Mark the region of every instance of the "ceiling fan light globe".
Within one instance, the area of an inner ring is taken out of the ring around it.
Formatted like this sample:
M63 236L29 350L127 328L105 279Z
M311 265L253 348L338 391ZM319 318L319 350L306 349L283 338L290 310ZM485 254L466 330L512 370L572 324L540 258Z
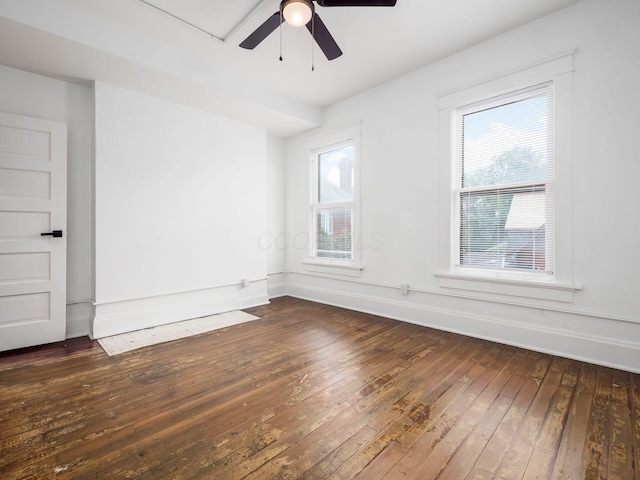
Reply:
M297 27L306 25L311 19L313 11L310 3L304 0L292 0L284 3L282 13L284 18L287 23L293 26Z

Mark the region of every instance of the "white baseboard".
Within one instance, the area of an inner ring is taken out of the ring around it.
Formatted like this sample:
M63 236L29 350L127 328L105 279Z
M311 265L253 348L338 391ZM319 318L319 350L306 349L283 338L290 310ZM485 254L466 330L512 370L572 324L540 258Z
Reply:
M85 301L81 302L73 303L67 305L66 316L66 333L65 338L75 338L89 335L91 319L93 315L93 304L89 301Z
M235 285L174 294L156 296L147 298L122 301L95 305L95 310L89 334L92 339L100 338L166 324L196 318L207 316L269 303L266 287L266 279L244 288Z
M263 293L239 298L238 309L245 309L257 306L269 304L269 297L266 291Z
M410 302L391 299L360 293L353 293L331 288L320 288L316 285L311 286L289 282L286 288L287 294L294 297L345 308L438 329L550 354L633 372L640 373L640 344L623 337L615 338L609 328L610 335L606 338L570 330L537 325L515 320L516 314L508 320ZM581 321L580 315L562 314L567 317L566 323L579 325ZM526 313L519 317L528 319ZM608 319L601 319L605 326ZM516 311L524 308L519 306Z
M268 295L270 299L279 297L287 295L287 285L285 281L285 274L280 273L276 274L269 275L268 282Z

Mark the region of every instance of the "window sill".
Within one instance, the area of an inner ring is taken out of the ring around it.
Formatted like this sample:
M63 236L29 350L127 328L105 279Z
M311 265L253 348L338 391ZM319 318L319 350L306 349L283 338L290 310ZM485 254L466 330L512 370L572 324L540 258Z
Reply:
M345 263L333 261L308 260L302 262L304 270L312 272L353 277L360 277L363 266L352 263Z
M551 281L540 281L493 277L456 273L436 273L440 287L444 288L479 292L493 294L538 299L569 303L573 302L574 292L581 289L581 285L560 283Z

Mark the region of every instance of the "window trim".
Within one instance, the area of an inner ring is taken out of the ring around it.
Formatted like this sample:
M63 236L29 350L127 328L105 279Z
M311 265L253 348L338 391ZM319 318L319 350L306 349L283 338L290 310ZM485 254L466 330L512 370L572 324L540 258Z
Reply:
M574 49L481 82L438 95L440 146L440 201L438 266L434 273L441 288L471 291L483 293L569 302L573 301L573 293L581 288L573 280L573 233L572 214L573 210L572 121L573 101L572 97ZM456 227L454 189L456 177L456 135L457 109L469 105L527 89L551 81L554 96L553 133L554 151L553 184L555 229L553 251L554 267L552 275L545 274L510 272L496 270L454 269ZM567 293L558 298L557 289Z
M350 125L314 135L306 139L305 148L309 155L309 194L308 225L309 253L302 263L303 269L312 272L344 276L359 277L362 270L359 238L360 226L360 123ZM314 256L315 248L315 242L314 207L317 202L317 173L313 169L319 155L348 145L352 145L354 150L353 180L352 221L352 259L344 259L324 258Z

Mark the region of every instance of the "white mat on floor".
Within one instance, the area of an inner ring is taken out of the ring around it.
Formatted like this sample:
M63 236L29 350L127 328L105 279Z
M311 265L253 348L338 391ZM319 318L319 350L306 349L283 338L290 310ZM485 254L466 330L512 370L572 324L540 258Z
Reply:
M240 310L173 323L98 339L98 341L107 354L111 356L148 346L166 342L215 330L237 324L258 319L260 318Z

